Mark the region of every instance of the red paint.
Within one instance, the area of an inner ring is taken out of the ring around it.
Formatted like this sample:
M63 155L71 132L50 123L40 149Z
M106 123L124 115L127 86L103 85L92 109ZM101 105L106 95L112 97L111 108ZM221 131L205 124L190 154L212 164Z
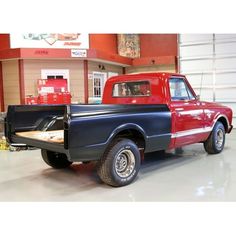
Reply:
M23 48L21 49L20 50L21 58L28 59L33 58L35 59L40 58L44 59L67 58L71 58L71 49L53 49L29 48Z
M165 91L161 88L164 87L164 81L162 80L157 80L157 78L162 74L154 73L140 73L142 74L124 75L118 76L108 79L105 85L103 96L102 103L107 104L165 104L166 102ZM128 81L149 81L149 82L151 86L151 96L129 97L113 97L112 94L113 87L115 83L119 83L126 82Z
M96 49L101 50L110 54L118 54L117 43L117 34L90 34L89 37L90 45L90 49Z
M132 59L120 56L121 55L114 54L110 54L106 52L100 50L92 49L88 49L87 52L87 57L83 58L79 58L71 57L71 49L50 49L23 48L19 49L11 49L0 51L0 59L11 59L15 58L28 59L68 59L79 60L96 59L111 62L113 62L127 66L132 65Z
M88 92L88 61L86 60L84 60L84 101L87 105L88 103L88 95L89 97Z
M154 59L154 64L175 64L177 69L177 61L172 62L177 55L177 34L140 34L140 42L141 58L137 58L133 60L129 58L123 57L118 55L117 44L117 34L90 34L90 49L87 50L87 58L83 59L93 59L104 60L108 62L113 62L121 64L128 66L132 65L137 66L150 65ZM71 58L71 49L57 49L31 48L9 49L9 35L4 35L0 37L3 42L2 52L0 49L0 59L10 59L14 58L29 59L58 59L56 58L65 59ZM80 60L84 58L72 58L75 60Z
M19 49L8 49L0 51L0 59L7 59L20 58L21 56L21 50Z
M22 59L19 59L18 63L19 75L19 81L20 97L20 103L21 105L25 104L25 90L24 75L24 63Z
M133 59L133 66L137 66L152 65L168 65L173 64L174 66L175 62L175 56L161 56L159 57L151 57L141 58L137 58Z
M0 50L9 49L10 47L10 34L0 34Z
M105 52L100 50L90 49L88 52L88 58L95 58L108 61L111 62L113 62L125 65L132 65L132 59L120 56L121 55L113 54L109 54Z
M50 93L42 95L40 95L38 96L38 100L35 101L38 102L38 104L71 104L71 94L69 92L65 92L63 93Z
M171 130L172 136L169 148L175 148L190 144L206 141L217 120L221 117L227 121L228 119L228 129L225 131L230 133L232 125L232 111L229 107L223 106L219 104L200 101L196 98L196 95L187 80L185 76L179 74L165 73L141 73L143 74L126 75L122 75L108 79L105 85L102 102L104 104L166 104L171 112ZM126 82L128 81L149 81L150 85L150 96L139 96L113 97L112 94L114 84L119 83ZM172 77L177 77L183 80L195 98L191 100L171 100L169 84L169 79Z
M168 56L177 56L177 34L140 34L140 51L141 57L149 57Z
M45 91L50 91L50 93L67 93L68 91L68 87L67 80L66 78L62 79L53 79L47 78L49 79L38 79L37 83L37 87L38 93L39 95L44 94L45 94ZM50 90L47 89L51 88L50 89Z
M2 67L2 63L0 60L0 108L2 113L4 110L4 98L3 83L3 78Z
M39 97L37 96L27 96L26 99L26 104L29 105L34 105L39 104Z

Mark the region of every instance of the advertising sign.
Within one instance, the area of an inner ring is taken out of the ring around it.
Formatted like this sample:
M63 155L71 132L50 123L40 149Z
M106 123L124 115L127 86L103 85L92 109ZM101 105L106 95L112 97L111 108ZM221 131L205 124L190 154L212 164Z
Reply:
M10 34L10 40L11 48L66 48L81 49L79 48L88 49L89 47L89 34L69 33L26 33L24 34Z
M87 50L85 49L71 49L71 57L75 57L82 58L87 57Z
M133 58L139 58L140 56L140 39L138 34L118 34L118 51L119 55L126 57Z

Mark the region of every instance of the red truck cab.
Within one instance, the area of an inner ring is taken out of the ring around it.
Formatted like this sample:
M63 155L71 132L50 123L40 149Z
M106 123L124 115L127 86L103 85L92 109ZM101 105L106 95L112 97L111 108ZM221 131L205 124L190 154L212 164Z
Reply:
M216 103L200 101L185 76L180 74L170 73L142 73L140 74L124 75L111 78L106 82L102 102L104 104L166 104L169 108L171 112L171 141L169 145L169 149L191 144L206 141L210 135L217 121L222 123L224 127L225 133L230 133L232 126L232 110L228 107ZM219 131L217 135L219 143L223 142L222 136L223 134Z

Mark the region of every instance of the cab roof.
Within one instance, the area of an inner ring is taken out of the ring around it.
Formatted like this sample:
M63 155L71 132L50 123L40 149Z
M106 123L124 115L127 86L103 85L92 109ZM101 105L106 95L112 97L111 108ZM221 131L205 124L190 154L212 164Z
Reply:
M155 79L157 76L160 79L164 79L170 77L185 77L185 76L180 74L167 72L144 72L146 73L141 73L127 74L115 76L108 79L109 82L125 81L129 80L133 81L132 80L142 79L150 77L150 79Z

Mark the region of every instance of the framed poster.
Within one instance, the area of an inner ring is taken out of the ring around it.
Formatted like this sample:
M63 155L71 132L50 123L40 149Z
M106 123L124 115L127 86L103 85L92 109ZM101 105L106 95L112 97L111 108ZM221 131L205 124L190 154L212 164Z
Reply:
M139 35L137 34L118 34L118 51L119 55L126 57L133 58L139 58L140 56L140 42Z

